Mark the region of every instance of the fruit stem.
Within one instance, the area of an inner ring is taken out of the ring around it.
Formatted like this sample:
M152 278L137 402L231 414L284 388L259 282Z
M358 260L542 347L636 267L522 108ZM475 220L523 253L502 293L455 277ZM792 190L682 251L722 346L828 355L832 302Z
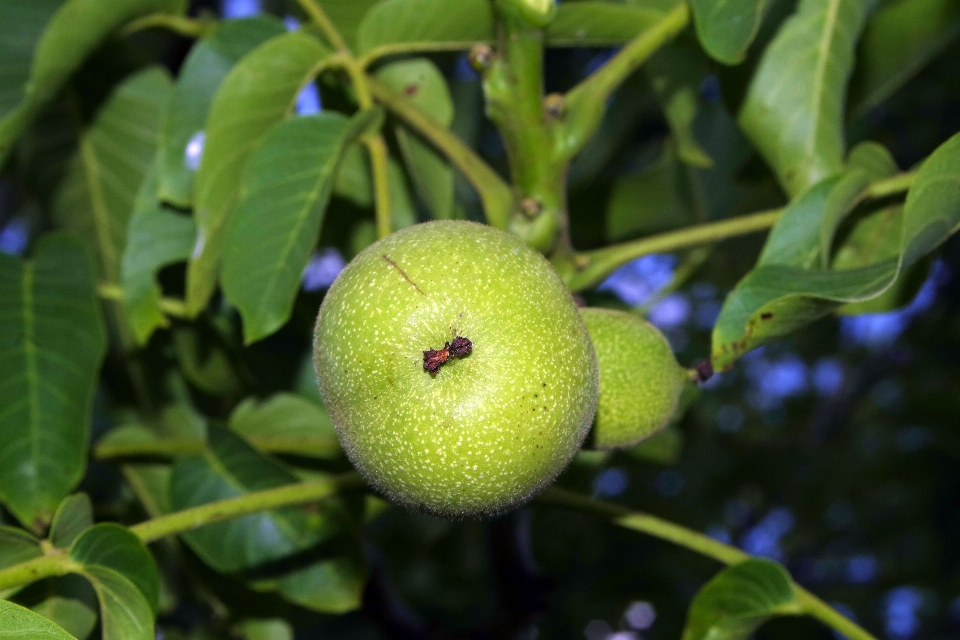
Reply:
M599 515L622 527L648 534L698 552L727 565L736 564L753 557L739 549L682 526L642 512L634 511L612 503L599 500L553 486L546 489L535 501L544 504L566 507ZM876 640L876 638L798 584L792 582L802 611L842 633L852 640Z

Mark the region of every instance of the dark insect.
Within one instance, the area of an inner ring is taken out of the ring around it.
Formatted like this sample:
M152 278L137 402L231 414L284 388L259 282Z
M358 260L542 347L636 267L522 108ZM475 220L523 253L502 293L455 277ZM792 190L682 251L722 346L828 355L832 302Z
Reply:
M472 342L467 338L460 336L456 336L452 342L446 342L443 348L438 350L431 349L423 351L423 368L433 376L435 376L442 366L451 358L459 358L468 355L472 350Z

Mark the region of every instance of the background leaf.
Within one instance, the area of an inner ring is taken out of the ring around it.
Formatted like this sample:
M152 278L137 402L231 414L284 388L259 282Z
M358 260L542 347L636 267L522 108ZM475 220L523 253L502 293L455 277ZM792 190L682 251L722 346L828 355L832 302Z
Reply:
M90 582L96 592L100 605L102 640L155 640L154 623L154 613L141 591L125 575L105 566L93 565L84 568L82 573Z
M245 172L242 190L227 237L223 263L223 286L226 298L238 308L243 319L245 341L249 343L263 338L279 329L288 319L306 266L316 242L333 183L336 166L345 147L382 116L376 109L349 119L337 113L324 113L292 119L279 125L269 132L261 145L252 156Z
M11 602L0 600L0 638L12 640L76 640L69 633L41 615Z
M101 277L112 283L120 283L121 262L127 240L127 231L138 191L153 161L161 115L173 85L166 71L157 67L152 67L131 77L118 87L99 111L93 123L81 136L78 151L72 160L55 206L56 218L64 226L77 232L96 256Z
M261 402L251 397L239 404L230 417L230 428L247 440L256 444L258 448L267 449L273 452L329 458L335 458L341 454L335 428L330 417L322 405L292 394L281 393Z
M453 169L441 154L405 126L398 124L396 128L397 139L407 168L421 200L434 219L451 219L454 214L454 176ZM414 58L385 65L377 71L377 77L393 90L403 95L441 126L449 128L454 118L453 104L447 83L439 69L430 60L423 58Z
M86 493L78 493L67 497L61 502L54 515L49 535L50 542L57 548L68 548L80 533L93 525L92 503Z
M63 0L9 0L0 4L0 58L5 62L0 69L0 122L26 98L26 87L29 77L34 50L48 21L60 6Z
M374 5L378 4L379 0L317 0L320 5L343 38L348 47L355 53L357 52L356 39L359 27L364 17Z
M801 613L789 574L780 564L765 559L751 558L723 570L702 588L692 602L682 640L745 640L761 625L772 616Z
M384 0L374 6L366 15L358 28L357 45L360 54L370 55L377 48L377 55L396 50L416 50L420 51L461 50L467 49L479 41L490 41L493 36L493 23L492 4L487 0L457 0L454 4L448 0Z
M193 46L177 77L176 85L164 118L159 139L158 157L159 175L158 195L161 200L185 208L191 206L193 201L193 183L197 166L190 166L186 159L186 147L196 135L202 134L215 92L232 67L246 54L270 38L286 32L283 23L271 16L259 16L251 18L225 21Z
M47 598L38 605L34 606L31 610L43 616L65 630L73 637L82 640L89 636L96 625L98 617L95 608L92 608L79 599L56 595Z
M0 525L0 569L9 567L42 556L43 552L39 540L24 530L13 527ZM22 586L0 591L0 599L9 597L18 591Z
M739 116L740 125L774 171L785 190L792 196L842 168L844 153L843 119L846 87L853 65L854 48L870 4L867 0L801 0L796 13L787 20L764 52L759 66L752 79Z
M668 45L654 54L647 63L646 68L655 92L660 102L674 137L678 158L695 167L710 168L714 162L696 139L693 130L693 126L698 107L700 87L706 75L706 70L699 56L693 52L677 45L672 46Z
M76 538L70 548L70 558L84 566L86 571L95 566L111 569L122 575L136 587L155 613L159 595L159 574L153 558L142 541L128 529L116 523L101 523L89 528Z
M108 3L97 0L66 0L50 19L34 51L24 97L16 108L4 115L0 121L0 163L5 158L11 147L42 105L51 99L65 82L105 37L133 18L152 13L163 12L181 14L185 5L184 0L114 0ZM34 0L6 0L19 5ZM29 38L29 31L23 35ZM49 7L45 1L42 6Z
M760 25L766 0L692 0L691 7L698 38L705 51L713 58L725 64L731 65L741 63L745 57L747 49L756 35Z
M330 51L315 38L303 33L295 32L280 35L270 39L242 58L222 82L214 97L207 120L205 145L195 187L195 217L198 229L198 238L187 272L187 306L192 313L198 313L205 305L215 287L228 216L237 195L243 170L250 155L263 138L268 129L290 113L300 89L320 71Z
M666 14L661 9L641 4L619 4L608 2L585 1L558 4L555 19L547 26L545 36L547 46L558 47L612 46L623 44L657 23Z
M39 530L51 518L57 505L77 485L84 471L92 399L100 364L107 344L94 283L93 266L81 244L65 234L47 234L37 244L33 260L24 264L8 255L0 255L0 496L10 510L27 526Z

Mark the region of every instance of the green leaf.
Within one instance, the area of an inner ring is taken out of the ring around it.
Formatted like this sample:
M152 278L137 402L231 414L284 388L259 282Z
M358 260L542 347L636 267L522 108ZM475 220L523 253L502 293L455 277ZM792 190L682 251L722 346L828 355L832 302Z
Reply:
M30 609L43 616L68 632L71 636L82 640L88 637L96 625L98 617L96 611L81 600L56 595L47 598L39 604Z
M831 192L825 204L820 227L820 248L821 264L825 269L829 264L834 236L839 225L859 201L864 189L873 182L894 175L898 170L896 162L886 148L877 143L867 142L859 145L851 152L848 162L848 168Z
M84 473L92 400L100 364L106 350L106 337L95 288L94 268L81 243L66 234L58 233L43 236L37 244L33 260L23 263L11 256L0 254L0 497L23 524L40 531L60 502L76 485Z
M138 344L145 344L156 329L169 327L169 321L161 309L161 289L156 280L157 273L164 267L188 259L196 236L196 228L192 218L167 209L157 199L156 169L151 169L138 191L126 235L126 242L121 265L121 279L123 291L123 304L128 322Z
M155 640L154 623L154 613L144 596L131 580L115 570L104 566L93 565L84 568L81 573L91 582L100 603L101 625L103 640Z
M82 532L93 525L93 508L89 497L84 493L78 493L67 497L61 502L54 515L49 535L49 539L53 546L61 549L70 547L77 536Z
M635 174L623 178L616 182L608 202L606 216L607 240L617 241L678 227L691 220L691 205L688 193L688 183L683 166L679 163L673 146L668 144L654 162Z
M55 206L57 218L62 225L79 233L97 257L100 276L113 283L120 283L121 261L127 241L127 231L138 191L153 161L161 115L172 86L169 76L162 68L152 67L128 79L115 90L90 127L81 137L78 151L72 160Z
M295 118L280 124L269 132L248 163L239 200L227 236L223 259L223 287L226 298L239 309L243 320L245 342L250 343L266 337L281 327L289 318L305 267L315 246L333 184L335 169L345 147L383 116L379 110L367 110L350 119L333 112Z
M858 98L855 111L861 114L880 104L913 77L960 35L960 4L952 0L895 0L883 4L868 20L857 54L857 65L852 83Z
M707 72L700 56L678 45L668 45L660 50L651 57L646 66L653 88L660 102L675 140L678 158L695 167L710 168L714 162L694 137L693 126L698 109L699 89Z
M702 588L691 604L682 640L746 640L761 625L771 617L783 615L795 615L801 612L789 574L780 564L760 558L752 558L723 570Z
M842 180L840 176L824 180L792 203L771 233L757 266L741 280L725 301L713 333L712 359L716 369L728 368L737 357L763 343L788 333L832 311L843 304L874 299L895 284L901 274L936 248L960 227L960 133L943 144L923 163L907 196L897 250L892 258L889 250L875 252L876 262L854 268L839 269L845 264L835 264L833 271L811 269L819 261L820 227L829 198Z
M284 620L278 618L276 619L248 620L240 625L238 630L241 636L246 640L294 640L293 628Z
M622 45L658 22L666 14L662 11L651 7L638 4L621 4L599 1L584 1L582 2L566 2L558 5L555 18L547 28L545 33L546 45L554 47L593 47Z
M377 5L380 0L317 0L352 52L357 53L356 43L358 30L363 19L373 6Z
M289 114L302 87L321 71L331 51L311 35L294 31L271 38L242 58L221 83L214 97L205 129L206 136L202 160L196 177L194 213L198 229L198 238L187 271L187 309L194 314L201 312L215 288L229 214L235 203L242 175L248 159L270 128Z
M333 522L319 513L310 513L299 506L254 514L210 525L182 534L185 541L208 565L221 572L234 572L252 568L307 549L328 537L336 530ZM181 458L175 463L170 483L171 505L178 510L297 482L297 478L278 462L258 452L236 435L223 429L210 427L210 452Z
M15 108L0 119L0 164L7 155L13 144L35 115L38 109L53 97L65 82L105 37L130 20L143 15L160 12L181 14L185 5L184 0L113 0L107 3L100 0L66 0L52 16L34 50L28 80L25 86L23 98ZM31 31L35 31L38 16L26 16L28 27L24 35L26 42L16 47L21 52L27 49ZM22 54L14 59L14 73L22 75ZM3 4L33 4L35 0L5 0ZM41 7L49 9L49 1L43 0ZM19 25L16 21L2 24Z
M161 129L158 152L159 179L158 196L161 200L186 208L191 206L193 201L193 185L196 167L191 168L185 160L187 146L194 136L203 131L215 92L232 67L246 54L270 38L286 32L283 23L270 16L258 16L253 18L224 21L216 29L194 45L180 71Z
M292 571L278 580L277 585L278 591L289 601L309 609L323 613L338 614L358 609L361 605L362 595L367 575L366 567L357 552L318 561L303 568Z
M34 50L43 33L44 28L49 20L59 7L63 0L8 0L0 4L0 58L4 63L0 70L0 122L23 101L26 96L27 87Z
M94 567L106 568L114 571L125 577L139 590L146 602L155 614L159 596L159 573L153 558L142 541L128 529L116 523L101 523L87 529L75 539L69 550L70 558L84 567L85 572Z
M407 167L418 194L434 219L451 219L454 213L454 175L452 167L441 154L405 126L399 124L396 129L397 139ZM427 58L414 58L388 64L377 71L377 77L393 90L400 93L440 125L449 129L454 117L453 103L447 83L439 69Z
M853 65L854 47L871 3L866 0L801 0L796 13L786 21L764 53L752 80L739 117L740 125L774 171L787 193L794 196L824 178L841 170L844 153L843 118L846 87Z
M336 432L331 419L323 406L296 395L280 393L261 403L251 397L239 404L230 417L230 428L258 447L275 452L323 458L335 458L341 454Z
M11 602L0 600L0 639L7 640L75 640L74 636L41 615Z
M0 569L5 568L43 556L43 551L39 540L24 530L12 527L0 525ZM0 591L0 599L9 597L18 591L22 586Z
M487 0L384 0L374 6L366 15L358 28L357 43L359 53L371 57L378 57L392 52L460 50L468 49L477 42L493 40L493 16L492 3Z
M691 6L698 39L706 52L717 61L730 65L738 64L744 60L747 50L757 33L761 21L766 0L691 0Z

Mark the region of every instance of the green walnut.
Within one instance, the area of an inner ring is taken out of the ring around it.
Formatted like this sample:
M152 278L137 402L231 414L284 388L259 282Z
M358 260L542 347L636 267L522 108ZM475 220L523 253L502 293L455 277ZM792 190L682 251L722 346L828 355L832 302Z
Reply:
M315 364L322 395L348 457L370 483L395 502L449 518L499 513L524 502L555 478L579 449L592 423L599 392L597 362L589 334L571 296L548 262L514 237L483 225L460 221L438 221L412 226L374 243L350 262L329 290L319 311L315 334Z
M627 448L654 434L666 425L675 413L681 391L689 378L687 372L677 363L669 344L659 330L637 315L609 309L585 308L580 311L590 333L598 358L600 377L600 395L591 437L591 445L600 449Z

